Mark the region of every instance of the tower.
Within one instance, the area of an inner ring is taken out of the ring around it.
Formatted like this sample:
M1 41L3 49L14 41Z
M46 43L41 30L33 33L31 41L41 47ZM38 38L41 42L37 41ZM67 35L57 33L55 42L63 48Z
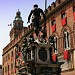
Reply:
M16 12L16 16L14 21L13 22L13 27L10 32L10 41L11 41L17 37L21 32L23 28L23 21L21 16L21 12L19 10Z

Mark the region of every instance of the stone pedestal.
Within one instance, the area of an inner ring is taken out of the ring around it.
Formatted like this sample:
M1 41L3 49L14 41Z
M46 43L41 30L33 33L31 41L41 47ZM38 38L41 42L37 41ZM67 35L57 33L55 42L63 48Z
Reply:
M65 62L56 62L54 63L50 61L50 56L49 51L50 45L41 43L37 44L39 43L35 44L37 43L33 44L30 46L31 51L33 46L34 48L35 46L34 52L33 56L34 54L34 60L28 61L26 62L29 63L31 65L30 70L32 71L30 71L32 75L61 75L60 72L61 74L61 70L60 66Z

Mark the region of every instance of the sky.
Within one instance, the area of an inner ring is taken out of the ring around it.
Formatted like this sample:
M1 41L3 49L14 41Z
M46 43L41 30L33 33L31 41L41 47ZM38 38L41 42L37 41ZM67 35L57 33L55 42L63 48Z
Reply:
M15 19L16 13L18 10L19 9L21 13L22 20L24 21L24 26L28 26L27 23L28 16L30 12L30 11L33 7L34 4L38 4L38 7L44 10L43 11L45 10L45 0L0 0L0 64L2 64L2 54L3 52L2 51L5 46L10 42L9 31L10 33L11 27L7 25L12 23L13 25L13 20ZM47 0L47 8L50 4L51 5L52 2L55 2L55 0Z

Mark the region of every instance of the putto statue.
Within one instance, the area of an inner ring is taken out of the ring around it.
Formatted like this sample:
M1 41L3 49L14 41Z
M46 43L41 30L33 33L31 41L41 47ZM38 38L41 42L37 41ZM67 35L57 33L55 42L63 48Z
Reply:
M38 5L36 3L33 7L33 11L32 9L28 17L28 22L27 23L31 22L30 21L31 16L32 16L32 20L31 18L32 24L34 27L35 32L38 37L39 30L41 30L41 27L39 23L41 19L41 15L39 14L42 14L44 18L46 24L46 18L44 13L42 9L38 8ZM45 30L45 25L44 28L43 30Z

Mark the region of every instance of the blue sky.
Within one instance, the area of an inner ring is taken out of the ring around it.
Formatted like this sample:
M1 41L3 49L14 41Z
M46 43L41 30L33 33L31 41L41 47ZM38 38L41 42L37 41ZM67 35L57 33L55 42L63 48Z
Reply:
M21 12L21 15L24 22L24 26L28 26L27 23L27 19L31 9L32 9L34 4L38 4L39 8L42 8L44 11L45 7L45 0L0 0L0 64L2 64L2 50L10 41L9 33L11 29L10 25L9 27L8 24L13 23L13 21L16 15L16 13L18 10L18 8ZM50 4L56 0L47 0L47 7L50 5L52 5Z

